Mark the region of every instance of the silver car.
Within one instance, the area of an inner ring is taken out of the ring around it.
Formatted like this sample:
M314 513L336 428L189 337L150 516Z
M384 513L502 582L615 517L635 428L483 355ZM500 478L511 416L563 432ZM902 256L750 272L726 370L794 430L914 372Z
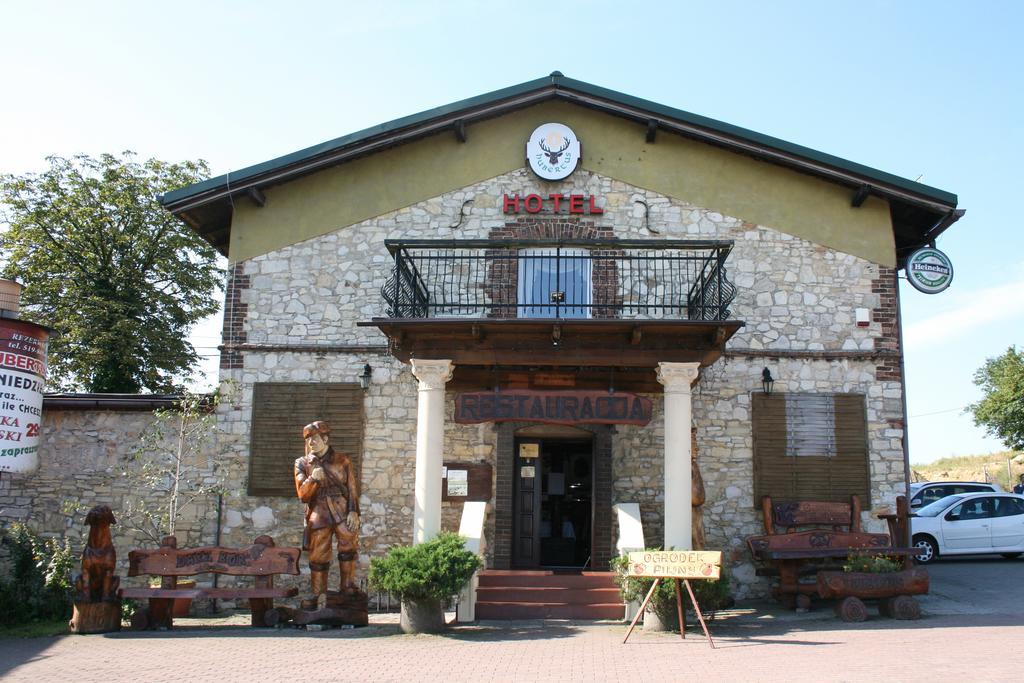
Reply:
M983 482L947 481L912 483L910 487L910 506L912 511L950 495L980 492L999 492L1003 491L997 484Z

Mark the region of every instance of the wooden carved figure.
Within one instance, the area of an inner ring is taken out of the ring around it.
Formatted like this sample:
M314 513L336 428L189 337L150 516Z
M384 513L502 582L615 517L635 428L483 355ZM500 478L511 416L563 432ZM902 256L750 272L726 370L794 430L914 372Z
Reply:
M111 509L105 505L97 505L90 510L84 522L90 527L88 541L82 553L82 573L76 578L76 600L86 602L117 601L117 589L119 585L119 578L114 573L116 565L116 552L112 542L110 526L117 523Z
M97 505L87 514L85 522L90 528L88 540L82 554L82 573L76 578L73 616L69 624L71 631L77 633L102 633L120 629L120 600L118 596L119 577L114 574L116 563L116 552L112 542L110 526L117 523L109 506Z
M703 506L706 500L706 493L699 465L696 438L696 429L692 432L691 455L691 502L692 550L703 550L705 546L705 535L703 523Z
M308 551L311 574L311 594L301 602L303 609L316 609L321 595L326 595L333 540L336 539L337 551L341 579L339 594L357 594L356 571L358 552L358 533L360 524L358 483L350 455L333 450L329 443L330 428L325 422L316 421L303 428L306 455L295 460L294 473L297 495L305 505L305 522L303 549Z

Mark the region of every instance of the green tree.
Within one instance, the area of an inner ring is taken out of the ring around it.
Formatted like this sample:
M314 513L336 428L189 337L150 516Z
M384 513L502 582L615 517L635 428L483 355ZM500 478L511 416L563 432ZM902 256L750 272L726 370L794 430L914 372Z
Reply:
M975 372L974 383L983 389L984 395L982 400L968 406L968 410L973 414L976 425L985 427L987 432L1001 439L1009 449L1024 450L1024 355L1011 346L1003 355L988 359L985 364Z
M121 475L130 486L118 519L122 528L135 530L157 546L164 536L179 533L177 525L183 511L192 507L196 517L204 522L210 513L210 503L214 497L225 493L221 473L223 463L212 448L215 442L216 410L221 401L233 395L234 384L226 383L212 394L198 394L182 391L173 407L155 411L153 424L140 435L138 446L121 462Z
M205 161L174 164L152 159L139 163L132 152L118 156L106 154L96 158L81 154L71 159L48 157L49 169L37 174L0 176L0 196L8 229L0 236L0 254L5 259L2 276L23 283L23 317L59 329L49 346L50 383L60 389L120 393L173 390L176 382L193 370L199 358L187 338L190 326L219 308L214 294L223 274L217 267L217 252L194 232L160 206L157 195L204 179L209 174Z

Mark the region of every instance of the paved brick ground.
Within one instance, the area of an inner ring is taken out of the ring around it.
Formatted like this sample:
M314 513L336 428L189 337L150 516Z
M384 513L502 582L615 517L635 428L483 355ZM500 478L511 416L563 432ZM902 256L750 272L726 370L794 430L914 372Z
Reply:
M294 630L257 630L227 625L186 626L167 633L134 633L0 641L0 676L5 681L219 681L473 681L674 681L696 676L705 681L931 681L961 676L977 682L1012 678L1019 664L1024 625L1019 601L1006 593L1022 593L1024 562L933 569L933 594L923 598L926 617L917 622L899 622L879 617L872 608L867 622L851 626L834 619L828 609L804 614L787 613L767 604L724 613L710 624L718 649L711 650L698 630L682 641L678 635L646 634L638 629L624 646L625 625L565 621L493 623L454 628L444 636L407 636L399 634L393 616L376 617L367 629L309 632ZM956 582L985 570L1003 579L987 590L973 590L971 581ZM943 582L942 574L956 570L961 574Z
M627 644L621 644L626 629L622 625L563 622L518 622L455 628L445 636L404 636L391 624L376 624L366 629L314 633L295 630L251 630L239 627L184 628L171 633L80 636L0 642L0 673L6 681L299 681L619 681L635 679L671 681L697 676L704 680L799 681L928 681L964 674L974 681L1001 680L1011 676L1024 636L1021 617L994 614L930 616L918 622L896 622L875 617L851 627L822 614L774 616L760 613L733 613L710 624L718 648L711 651L702 635L691 633L686 638L636 631Z

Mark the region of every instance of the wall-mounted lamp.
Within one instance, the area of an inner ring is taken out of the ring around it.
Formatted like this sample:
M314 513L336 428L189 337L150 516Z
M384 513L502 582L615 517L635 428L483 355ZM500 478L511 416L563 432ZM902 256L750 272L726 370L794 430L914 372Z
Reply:
M372 369L369 363L365 364L362 372L359 376L359 381L360 385L363 390L367 390L370 385L372 377Z
M762 387L765 394L771 394L775 379L774 380L768 368L766 366L762 372Z

